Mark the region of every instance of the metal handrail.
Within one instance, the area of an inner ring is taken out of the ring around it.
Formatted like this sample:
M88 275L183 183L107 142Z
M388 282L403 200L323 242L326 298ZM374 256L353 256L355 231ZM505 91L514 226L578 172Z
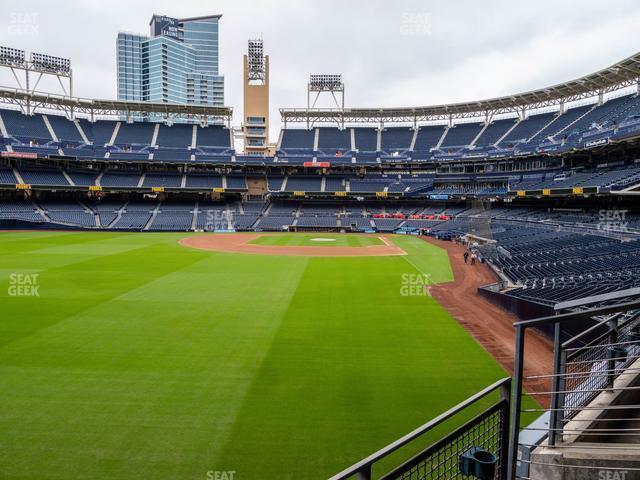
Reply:
M555 438L562 427L562 414L565 410L564 401L564 395L571 392L564 387L564 370L567 359L567 353L564 348L583 336L579 334L565 342L561 342L562 325L568 321L588 319L610 315L610 317L586 330L590 331L608 324L615 324L612 337L610 343L616 343L617 320L621 313L640 309L640 299L628 302L582 311L554 315L536 319L515 322L516 336L514 374L514 386L512 395L508 461L508 478L516 478L517 456L520 426L520 419L524 373L524 349L526 329L549 325L554 325L554 366L551 392L545 392L553 394L551 408L546 410L551 412L549 435L549 443L554 444ZM608 382L607 388L613 388L611 377ZM612 335L610 330L606 335Z
M563 414L566 410L564 396L573 393L596 393L603 390L597 387L583 386L577 389L565 388L565 377L581 378L581 373L572 374L565 372L568 351L596 348L591 341L577 348L566 349L570 345L584 337L584 331L565 342L561 342L562 327L565 322L584 319L598 319L597 324L586 329L586 333L593 332L598 328L609 325L609 331L603 335L599 335L597 341L610 337L606 344L597 347L607 347L629 342L619 342L617 335L620 328L638 320L638 314L627 318L621 313L640 311L640 300L581 311L572 312L530 320L515 322L516 345L513 385L511 390L511 377L496 382L407 434L330 478L329 480L344 480L355 477L359 480L372 480L374 465L497 390L501 391L501 399L478 415L470 422L466 422L410 459L380 477L382 479L395 478L426 462L442 448L442 444L448 444L468 431L470 425L486 417L486 413L504 408L504 421L500 430L500 447L495 447L498 452L500 469L499 479L517 479L518 452L520 428L520 413L525 412L551 412L550 425L543 430L548 432L550 445L554 444L553 438L565 431L566 418ZM522 409L524 369L524 349L526 329L554 324L554 370L552 375L544 375L552 380L552 387L549 392L530 392L531 395L552 394L552 408L538 409ZM627 374L610 365L616 359L610 355L605 360L610 363L608 369L598 372L608 378L607 384L604 388L613 392L623 390L613 386L615 376ZM623 429L600 429L594 428L588 434L592 435L610 432L627 435L635 434L635 430ZM574 407L581 410L621 410L623 406L593 406L579 404ZM623 407L637 410L640 406L628 405ZM625 386L624 390L634 390L640 388ZM638 357L634 355L625 359ZM615 447L605 446L610 449Z
M525 328L537 327L550 324L561 323L572 320L583 319L626 311L640 309L640 300L635 300L630 302L602 307L597 309L583 311L577 312L573 312L527 320L520 321L513 324L516 329L520 328L527 329Z
M565 341L561 344L561 348L566 351L574 351L576 348L581 350L595 344L598 341L603 339L608 332L601 334L585 343L585 344L578 347L569 347L573 344L584 337L593 333L597 334L596 332L602 328L607 326L611 320L615 320L621 316L621 312L618 312L610 317L600 320L595 324L569 339Z
M333 476L328 480L344 480L358 474L358 479L367 480L371 479L371 468L376 463L427 432L499 389L502 391L503 396L508 399L509 392L511 388L511 378L504 378L489 386L438 416L367 457Z

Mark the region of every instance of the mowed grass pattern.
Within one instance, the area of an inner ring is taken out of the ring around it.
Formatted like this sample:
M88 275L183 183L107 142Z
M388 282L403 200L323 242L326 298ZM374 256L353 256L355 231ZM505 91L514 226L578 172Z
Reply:
M323 479L389 442L506 374L431 297L399 295L402 279L423 271L439 282L452 279L446 253L413 237L393 238L410 255L399 257L319 258L225 254L188 249L175 243L185 234L73 233L0 233L0 392L0 479L207 479L207 472L236 470L236 479ZM12 273L38 273L39 297L14 297L7 295Z
M251 244L285 246L325 246L329 247L333 246L346 247L364 247L374 245L382 245L384 244L378 236L372 236L345 234L335 234L313 233L309 234L303 233L297 233L295 234L265 234L257 238L250 241Z

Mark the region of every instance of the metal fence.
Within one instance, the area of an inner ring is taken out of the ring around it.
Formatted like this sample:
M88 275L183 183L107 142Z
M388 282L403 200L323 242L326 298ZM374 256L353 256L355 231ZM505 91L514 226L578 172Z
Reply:
M613 387L614 380L636 360L640 352L636 341L631 339L631 334L640 324L640 317L638 313L630 314L617 313L592 327L581 334L575 336L560 345L560 359L553 374L560 379L558 390L558 401L556 406L561 412L555 415L557 434L562 434L562 421L572 418L602 391ZM590 334L594 334L595 338L584 341ZM552 445L557 435L553 434L551 438Z
M361 480L443 480L477 478L485 480L529 480L529 467L537 462L528 455L519 454L519 448L535 449L546 438L545 447L568 448L563 436L593 438L614 435L640 437L640 428L599 428L600 422L606 426L624 416L625 408L640 410L640 405L589 405L603 392L640 390L640 386L618 386L625 376L638 377L640 368L634 365L640 358L640 300L627 301L637 297L635 290L631 296L612 294L610 299L621 303L515 323L516 343L513 386L510 378L499 381L375 453L334 476L330 480L356 479ZM402 447L412 445L443 422L461 416L467 418L471 407L478 411L478 402L494 392L500 392L500 398L450 433L383 475L373 475L373 468ZM525 346L528 329L550 329L554 332L554 371L547 375L527 376L524 369ZM523 384L527 380L549 385L527 393L534 397L551 399L551 408L522 408ZM521 430L520 425L521 414L548 414L548 424L539 421ZM590 326L580 333L569 337L562 326L581 320ZM588 420L576 420L577 413L590 410L614 414L601 418L592 417ZM536 442L531 444L522 443L520 434L528 430L539 431ZM590 470L596 467L585 465L552 465L536 463L540 465L554 468ZM619 447L607 445L588 447L614 451L621 448L636 450L640 460L640 445ZM615 467L598 467L599 471L618 471ZM582 421L587 422L584 427L566 427ZM594 296L590 305L602 299ZM640 468L632 468L628 471L640 472Z
M628 367L640 358L640 301L633 301L592 309L568 313L516 323L516 346L510 434L508 479L529 478L521 473L529 469L517 468L518 461L535 465L535 462L522 457L518 460L518 448L535 448L538 444L524 445L519 441L520 427L520 417L521 413L550 412L549 427L527 427L523 430L541 430L547 440L544 446L550 448L572 448L570 444L564 443L565 437L593 439L608 435L640 435L640 431L626 428L599 428L598 423L605 420L593 416L571 428L566 428L579 412L591 409L590 405L602 392L630 391L638 387L628 386L616 387L615 382L623 376L638 375L637 371ZM548 375L528 376L524 373L525 337L527 329L548 327L553 325L554 337L554 361L553 372ZM533 396L551 396L551 408L522 408L522 385L525 380L547 381L549 386L547 391L528 392ZM590 322L590 327L567 339L563 338L563 325L577 321ZM599 414L615 410L623 413L625 404L593 406L593 411ZM553 468L581 468L587 470L592 466L576 465L557 465ZM603 450L617 447L593 444L589 448ZM554 465L538 464L549 467ZM599 470L608 470L604 466Z
M476 451L483 451L491 453L496 460L492 476L489 472L489 478L494 479L503 478L506 456L500 452L506 452L509 413L507 400L503 400L480 414L475 418L403 464L380 478L386 480L416 480L429 479L440 480L462 478L461 459L467 452Z
M373 478L373 467L387 457L401 448L416 441L442 423L466 413L480 401L494 392L499 392L500 398L489 407L438 441L384 475L376 477L382 480L436 480L469 478L469 473L478 474L485 480L497 480L505 478L507 465L508 429L509 422L511 379L507 378L497 382L382 449L334 476L329 480L344 480L348 479L369 480Z

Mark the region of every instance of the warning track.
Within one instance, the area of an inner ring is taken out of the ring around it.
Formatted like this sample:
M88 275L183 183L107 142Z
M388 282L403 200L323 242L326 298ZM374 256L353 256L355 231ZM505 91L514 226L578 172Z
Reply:
M503 367L508 373L513 374L515 347L515 331L513 324L518 318L487 300L477 293L478 287L496 282L496 277L487 265L478 263L473 266L463 263L464 246L451 242L436 240L430 237L419 237L427 242L445 249L448 253L455 280L451 282L432 286L430 290L432 295ZM547 392L551 390L549 376L552 372L553 362L553 346L545 336L530 329L527 333L527 345L524 365L526 377L541 377L537 379L527 378L524 382L525 389L530 392ZM548 407L550 396L537 394L535 400Z

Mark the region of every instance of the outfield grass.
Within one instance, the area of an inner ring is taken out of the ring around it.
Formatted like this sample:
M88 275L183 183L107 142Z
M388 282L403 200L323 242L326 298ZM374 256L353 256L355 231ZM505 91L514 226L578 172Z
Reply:
M383 242L376 236L354 235L350 234L302 233L288 234L266 234L248 242L252 244L284 246L324 246L355 247L364 247L374 245L383 245Z
M318 258L227 254L188 249L175 242L185 234L71 233L0 233L0 479L207 479L207 471L236 470L236 480L324 478L377 449L506 374L494 360L429 296L401 296L402 278L424 272L437 282L452 280L446 252L410 236L393 239L410 255L393 257ZM36 273L39 296L9 296L17 274Z

